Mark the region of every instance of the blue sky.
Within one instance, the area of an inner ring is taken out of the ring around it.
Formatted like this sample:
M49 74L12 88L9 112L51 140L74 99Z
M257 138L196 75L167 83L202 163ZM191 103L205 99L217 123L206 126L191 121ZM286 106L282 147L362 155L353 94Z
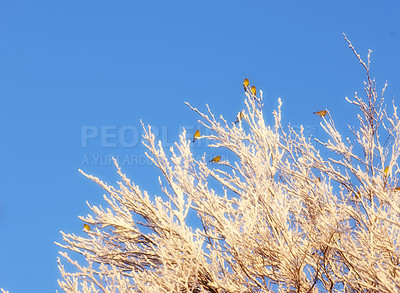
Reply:
M340 129L353 120L354 108L346 103L344 97L352 97L355 91L361 92L364 73L343 38L342 33L346 33L363 57L372 48L372 72L380 87L388 79L387 102L395 95L399 106L400 80L400 20L398 16L400 5L398 1L340 1L105 1L98 0L72 1L0 1L0 215L0 286L12 292L55 292L59 275L56 262L58 248L53 241L61 241L60 230L70 233L82 234L82 224L77 217L90 212L85 202L102 203L102 190L79 173L78 168L112 182L116 179L115 168L107 160L108 156L117 155L124 160L123 169L135 182L152 193L158 192L157 171L143 160L144 149L138 141L142 133L140 119L160 130L160 137L167 145L176 140L183 126L193 133L199 117L184 105L185 100L202 109L207 102L217 114L233 119L243 107L242 81L246 77L264 92L266 117L276 107L278 96L283 99L283 124L306 125L320 138L324 138L318 118L311 112L328 108Z

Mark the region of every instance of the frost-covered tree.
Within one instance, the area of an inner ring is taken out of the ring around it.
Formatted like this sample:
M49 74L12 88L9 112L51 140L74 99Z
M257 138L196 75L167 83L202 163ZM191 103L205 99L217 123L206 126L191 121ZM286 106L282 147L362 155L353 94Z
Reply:
M196 135L195 139L206 141L215 153L228 154L221 159L208 162L205 155L200 159L195 158L192 138L183 131L178 142L166 153L161 142L157 142L150 127L144 127L144 143L148 150L148 156L155 166L161 170L163 177L159 179L163 195L152 196L128 179L115 161L121 180L115 187L81 171L84 175L98 184L107 192L103 197L109 208L88 205L93 213L81 218L85 224L85 237L63 233L63 242L59 246L83 256L84 262L76 260L64 251L59 253L76 268L67 270L59 259L58 263L62 278L58 285L67 292L237 292L400 292L400 191L399 182L400 122L394 102L387 113L383 98L386 86L378 93L375 82L370 76L370 57L365 63L346 39L366 72L365 93L346 100L358 111L359 126L350 128L349 138L343 138L336 128L330 111L317 113L321 118L321 126L330 138L326 141L312 141L300 130L283 127L281 123L281 100L274 114L274 125L268 125L264 119L262 91L254 94L249 84L244 84L246 90L245 109L238 117L237 123L228 122L222 117L216 118L209 108L205 113L189 105L192 110L200 115L203 129L208 129L208 135ZM188 212L197 215L200 228L193 228L188 223Z

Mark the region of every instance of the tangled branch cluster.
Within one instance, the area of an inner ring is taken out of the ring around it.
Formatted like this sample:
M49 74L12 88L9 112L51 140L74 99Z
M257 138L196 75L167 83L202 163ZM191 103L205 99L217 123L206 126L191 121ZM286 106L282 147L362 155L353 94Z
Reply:
M86 260L85 264L76 261L65 251L59 253L76 268L69 273L59 259L59 267L62 277L58 284L66 292L271 292L400 292L400 286L400 191L399 185L400 124L396 107L393 102L393 114L387 115L383 97L377 92L375 82L370 76L370 62L364 63L349 41L350 46L367 73L364 99L357 95L349 102L358 108L359 127L351 129L353 135L345 140L337 130L330 114L321 117L321 126L331 138L316 145L304 136L303 130L284 129L281 124L281 100L274 114L274 125L266 125L262 105L262 92L257 96L251 91L246 91L245 109L238 123L229 123L222 117L216 119L210 109L204 113L188 105L202 117L200 123L212 133L196 138L207 140L210 147L229 154L229 159L209 163L204 156L199 160L194 159L193 144L184 130L179 141L167 154L152 132L151 127L145 127L144 143L148 150L148 156L164 176L160 180L163 196L152 197L128 179L116 163L121 182L115 187L81 171L84 175L104 188L107 208L88 205L94 214L81 218L87 225L85 237L62 232L64 243L59 244L62 248L81 254ZM202 228L194 229L187 224L189 211L195 211ZM325 158L320 154L320 147L330 150L332 156Z

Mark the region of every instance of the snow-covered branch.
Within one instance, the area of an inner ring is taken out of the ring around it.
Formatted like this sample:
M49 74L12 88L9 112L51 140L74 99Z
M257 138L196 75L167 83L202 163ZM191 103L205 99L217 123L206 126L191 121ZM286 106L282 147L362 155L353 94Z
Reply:
M274 124L269 126L264 119L263 95L245 81L244 109L238 114L236 123L228 121L221 116L217 119L208 106L205 112L187 104L199 116L202 127L208 130L206 135L197 132L192 140L205 140L214 153L227 154L207 162L205 153L200 159L196 159L196 146L184 129L178 142L167 151L155 137L150 126L143 125L147 156L162 173L162 178L158 178L161 194L153 197L129 180L115 161L115 165L121 180L115 187L81 171L83 175L100 185L105 191L104 200L108 207L88 205L93 214L80 218L86 225L84 237L62 232L64 243L57 243L62 248L80 254L86 262L78 262L65 252L60 253L73 268L68 271L58 259L61 278L59 285L66 292L322 292L398 292L400 288L400 196L398 159L400 154L400 122L394 102L392 116L387 114L383 98L386 83L379 100L375 82L370 76L370 52L365 63L346 37L350 47L367 73L364 99L355 94L354 100L347 99L358 113L359 126L350 128L350 136L346 137L336 129L334 121L335 114L326 110L319 112L322 128L331 138L316 145L305 137L303 127L298 132L281 124L281 99L277 110L272 112ZM201 229L193 229L188 219L189 211L196 212ZM324 158L320 153L321 148L327 149L332 155Z

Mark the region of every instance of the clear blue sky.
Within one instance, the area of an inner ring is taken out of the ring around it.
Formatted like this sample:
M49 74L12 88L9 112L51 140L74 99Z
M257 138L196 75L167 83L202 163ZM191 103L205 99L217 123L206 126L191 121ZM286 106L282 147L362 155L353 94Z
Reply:
M100 0L70 1L0 1L0 164L0 286L14 293L31 292L55 292L59 275L56 262L58 248L53 241L61 241L59 231L82 234L82 224L76 216L89 213L85 202L102 203L102 190L77 172L80 168L111 182L116 179L115 168L104 159L111 154L128 160L121 167L138 184L154 193L158 190L157 171L143 161L143 147L136 142L142 133L139 118L159 129L165 143L169 144L177 139L181 127L195 128L198 117L184 105L185 100L202 109L207 102L217 114L234 119L244 100L242 81L246 77L265 93L266 117L276 106L278 97L283 98L283 123L308 125L316 130L315 136L323 137L318 118L311 112L328 108L341 128L355 112L345 101L344 96L352 97L355 91L361 92L364 73L342 37L344 31L364 57L369 48L373 50L372 69L380 86L388 79L387 97L396 96L399 105L400 83L400 1L157 1L104 1Z

